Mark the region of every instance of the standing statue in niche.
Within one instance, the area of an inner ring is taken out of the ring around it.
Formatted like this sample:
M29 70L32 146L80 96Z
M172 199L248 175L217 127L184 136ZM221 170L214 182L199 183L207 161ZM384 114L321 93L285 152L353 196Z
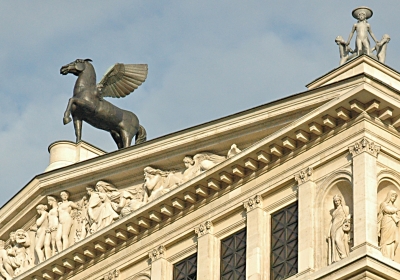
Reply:
M394 190L390 190L387 195L384 201L380 205L378 215L378 231L379 245L381 249L382 255L394 261L396 250L400 242L399 224L400 218L398 214L400 211L394 204L396 200L398 195Z
M335 195L333 198L334 209L332 213L332 218L330 226L327 240L328 244L328 263L330 264L339 261L343 259L349 255L349 244L350 240L349 236L351 228L351 223L350 225L351 217L349 211L349 207L345 204L343 198L339 195Z
M357 8L352 11L352 16L358 21L353 26L350 34L347 41L344 41L341 35L336 37L335 41L339 47L340 57L340 65L362 54L366 54L379 61L385 63L387 44L389 43L390 39L389 35L385 34L380 42L378 41L373 33L370 25L367 20L373 16L373 12L370 8L362 6ZM356 33L355 45L355 49L353 51L349 46L354 33ZM369 38L369 34L375 43L375 47L371 47ZM372 53L376 50L376 55Z
M119 149L129 147L133 138L136 137L135 145L146 141L146 131L139 123L137 116L131 112L123 110L104 100L103 97L114 97L118 98L127 96L141 85L145 81L148 72L148 68L147 64L123 64L117 63L111 69L107 71L102 80L96 86L96 76L95 71L90 59L78 59L60 68L60 72L63 76L71 73L78 76L74 89L73 96L69 101L63 119L64 124L70 123L72 115L77 143L81 140L82 124L83 120L95 127L110 132Z

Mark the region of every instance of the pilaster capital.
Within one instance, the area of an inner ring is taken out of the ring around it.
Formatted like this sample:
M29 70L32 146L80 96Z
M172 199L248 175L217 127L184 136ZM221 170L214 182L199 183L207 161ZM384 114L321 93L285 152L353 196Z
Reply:
M352 156L353 157L354 157L362 153L362 152L366 152L375 157L379 154L381 146L377 145L372 141L364 137L356 142L351 146L349 146L349 151Z
M104 275L103 278L105 280L117 280L119 279L120 271L117 269L113 269L115 270L112 270Z
M257 195L253 197L248 199L248 200L243 203L244 208L249 212L250 211L257 208L262 208L262 197L259 195Z
M206 234L212 234L213 232L213 225L211 221L205 221L198 226L194 228L195 232L196 233L198 237L200 237Z
M299 172L299 173L294 175L295 180L296 180L298 185L302 184L309 181L310 180L312 180L313 170L313 169L311 166Z
M151 260L153 262L161 258L166 258L166 248L162 245L159 246L155 248L151 251L149 253L149 257Z

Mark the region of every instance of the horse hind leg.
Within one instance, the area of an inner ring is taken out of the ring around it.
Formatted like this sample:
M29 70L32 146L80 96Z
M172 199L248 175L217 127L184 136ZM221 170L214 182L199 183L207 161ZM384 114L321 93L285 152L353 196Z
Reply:
M132 134L125 130L122 130L121 133L122 148L125 148L131 146L131 144L133 136Z
M123 144L120 134L113 130L110 131L112 137L117 145L118 149L119 149L123 148Z

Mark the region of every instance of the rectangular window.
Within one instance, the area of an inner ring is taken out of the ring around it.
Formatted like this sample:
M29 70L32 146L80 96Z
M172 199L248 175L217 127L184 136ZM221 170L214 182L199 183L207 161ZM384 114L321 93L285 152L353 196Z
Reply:
M173 269L173 280L196 280L197 274L197 253L183 260L178 263L174 264Z
M246 228L238 232L221 241L221 280L232 280L230 279L238 280L245 279L246 269Z
M298 265L298 206L297 202L280 210L272 215L271 224L272 233L271 242L271 279L278 280L287 278L297 273Z

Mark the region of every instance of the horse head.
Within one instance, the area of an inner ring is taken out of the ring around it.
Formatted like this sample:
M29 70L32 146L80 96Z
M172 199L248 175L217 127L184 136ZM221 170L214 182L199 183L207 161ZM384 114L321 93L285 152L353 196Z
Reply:
M79 76L80 73L85 70L86 66L86 64L91 62L93 60L89 59L76 59L76 60L66 65L62 66L60 70L60 74L65 75L66 75L69 73L71 73L75 75L75 76Z

